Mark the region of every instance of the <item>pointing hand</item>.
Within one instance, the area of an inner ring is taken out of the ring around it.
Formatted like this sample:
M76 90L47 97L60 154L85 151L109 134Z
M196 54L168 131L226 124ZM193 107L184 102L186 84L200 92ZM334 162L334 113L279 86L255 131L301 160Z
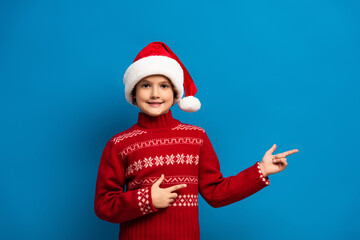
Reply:
M176 185L166 188L160 188L160 184L162 183L164 179L164 175L162 174L160 178L152 185L151 190L151 194L153 206L156 208L166 208L170 206L175 200L175 199L178 195L175 191L186 187L186 184L182 184Z
M298 149L295 149L281 153L274 155L272 155L276 148L276 144L274 144L265 154L260 164L261 170L264 176L264 177L283 171L287 166L288 165L287 160L285 157L290 155L299 151Z

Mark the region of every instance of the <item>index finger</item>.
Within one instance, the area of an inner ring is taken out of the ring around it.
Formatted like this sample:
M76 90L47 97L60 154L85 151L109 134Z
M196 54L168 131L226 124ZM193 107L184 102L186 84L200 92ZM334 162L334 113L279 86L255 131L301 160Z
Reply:
M175 185L168 188L166 189L169 190L171 192L184 188L188 185L184 184L178 184L180 185Z
M285 157L297 152L298 152L298 149L292 149L294 150L287 151L280 155L283 155L284 153Z

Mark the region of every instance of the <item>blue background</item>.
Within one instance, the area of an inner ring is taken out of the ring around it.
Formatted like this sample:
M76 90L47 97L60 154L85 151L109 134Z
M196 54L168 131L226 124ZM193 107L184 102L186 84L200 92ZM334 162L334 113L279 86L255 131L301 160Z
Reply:
M1 149L0 186L0 239L118 239L118 225L103 221L96 217L93 206L96 179L100 157L105 144L112 136L136 123L138 110L125 101L122 76L140 50L152 41L162 41L168 44L187 67L197 86L202 108L199 112L190 114L173 107L173 115L183 122L197 125L205 128L219 157L224 176L233 175L261 160L266 151L275 143L279 146L275 153L297 148L300 152L288 157L289 167L283 172L270 176L270 186L243 201L215 210L200 199L201 239L359 239L359 164L358 151L359 147L360 33L359 1L334 0L210 1L69 1L2 1L0 9Z

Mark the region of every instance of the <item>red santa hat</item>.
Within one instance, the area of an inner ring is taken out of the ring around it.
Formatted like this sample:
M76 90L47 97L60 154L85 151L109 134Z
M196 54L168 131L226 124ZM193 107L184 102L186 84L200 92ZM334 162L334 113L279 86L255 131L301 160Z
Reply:
M197 91L196 87L188 71L179 59L165 43L161 42L152 42L139 52L134 61L128 68L125 73L123 81L125 85L125 93L126 99L129 103L134 105L131 93L133 89L139 81L148 76L153 75L163 75L169 78L177 92L177 94L173 104L179 103L180 110L181 109L188 112L194 112L200 109L201 105L200 101L194 96ZM185 89L185 96L183 99L184 91Z

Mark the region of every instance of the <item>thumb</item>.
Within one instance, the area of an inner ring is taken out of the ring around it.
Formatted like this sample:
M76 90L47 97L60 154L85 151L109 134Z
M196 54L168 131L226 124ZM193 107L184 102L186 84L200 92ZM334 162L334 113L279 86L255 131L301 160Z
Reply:
M163 182L164 178L164 174L161 174L160 178L152 185L159 187L162 182Z
M275 143L267 152L267 153L272 154L276 149L277 145Z

